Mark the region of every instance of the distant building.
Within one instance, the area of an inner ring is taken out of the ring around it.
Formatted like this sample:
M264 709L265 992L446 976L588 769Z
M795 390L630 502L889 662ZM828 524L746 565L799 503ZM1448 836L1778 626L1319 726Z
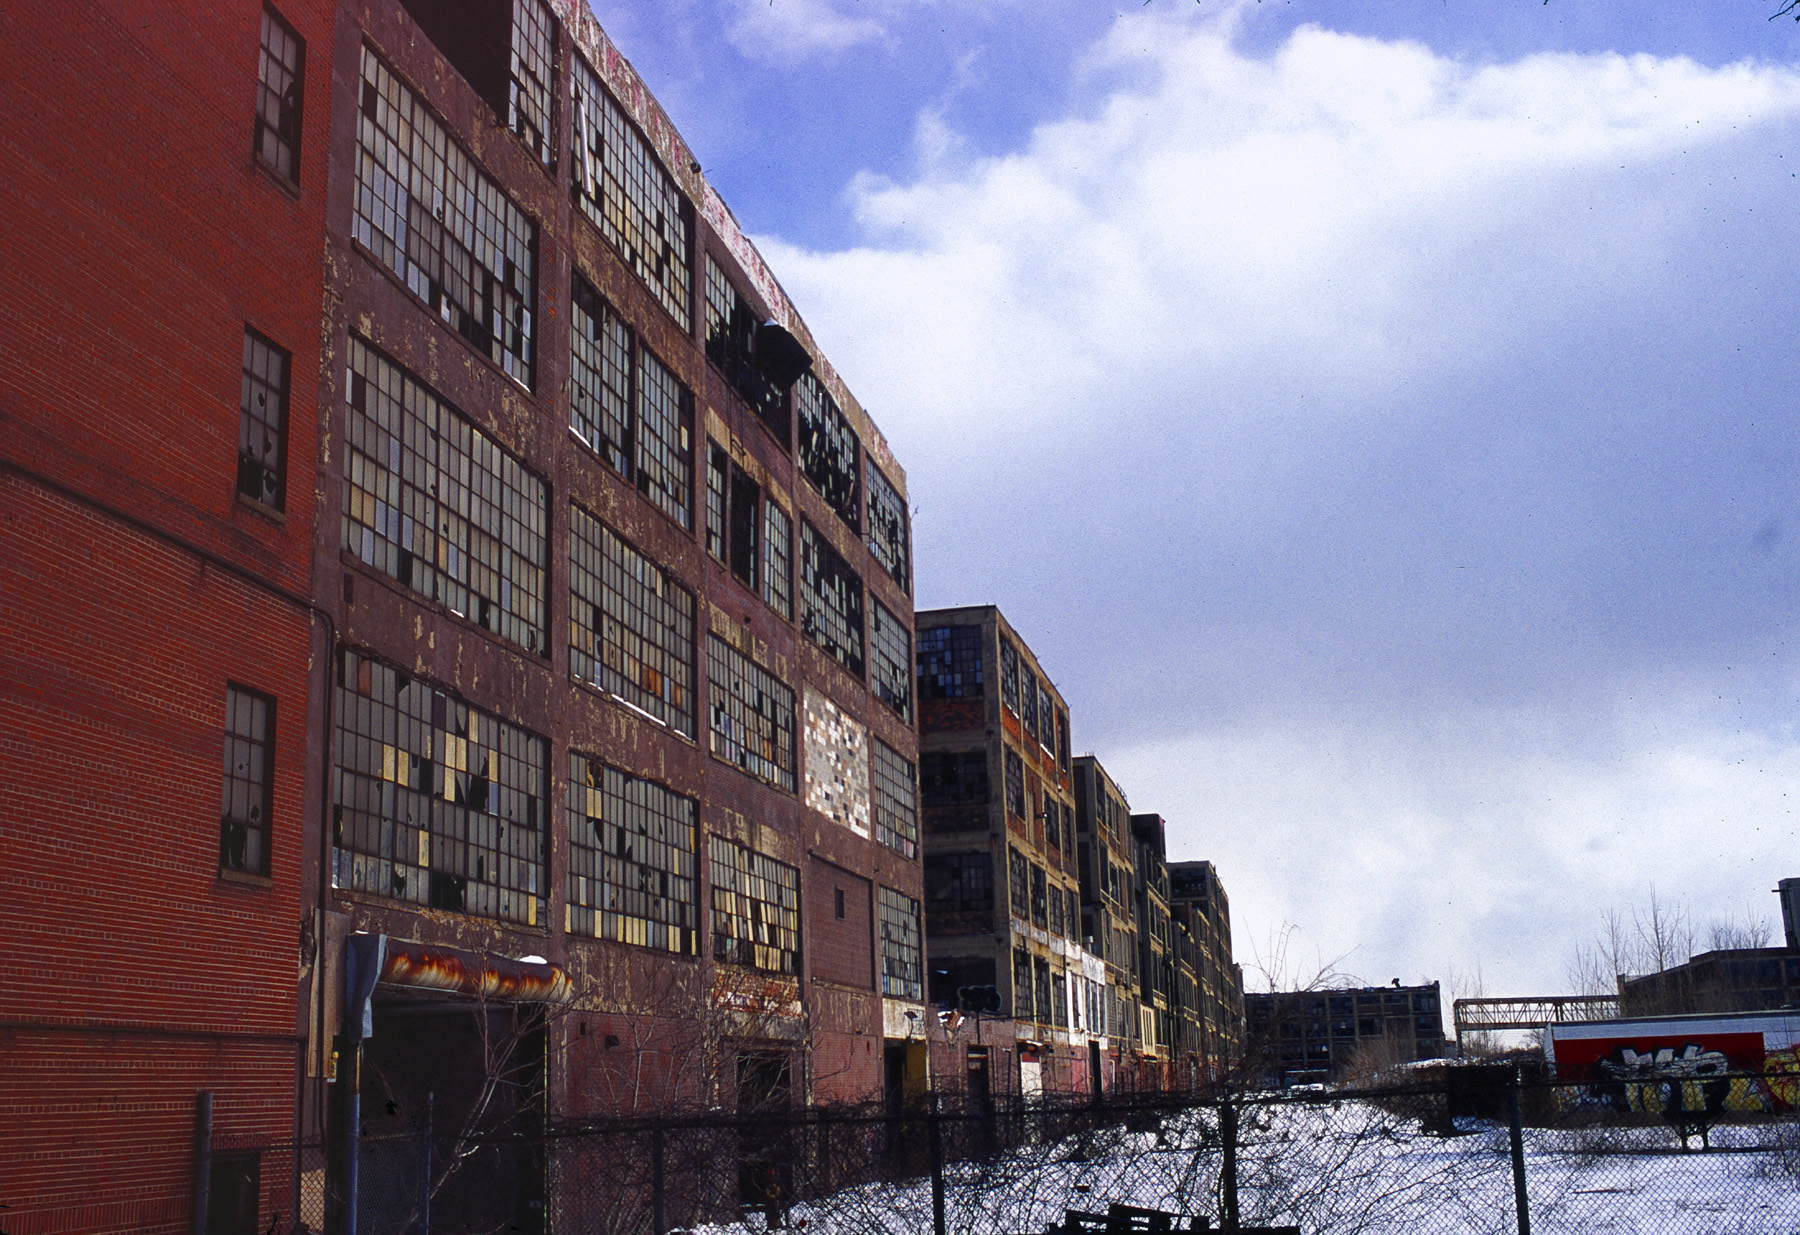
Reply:
M1173 1082L1176 1041L1176 1010L1178 1006L1175 947L1171 929L1165 822L1159 814L1133 814L1130 819L1134 850L1134 903L1137 917L1139 957L1139 997L1144 1058L1156 1065L1150 1074L1159 1078L1151 1084L1157 1088Z
M1619 978L1620 1014L1624 1017L1689 1013L1770 1010L1800 1003L1800 951L1784 948L1714 950L1690 958L1686 963L1649 975Z
M1424 985L1249 994L1245 998L1249 1050L1259 1071L1272 1083L1283 1085L1341 1080L1360 1064L1389 1065L1441 1057L1448 1052L1442 1026L1439 982Z
M1106 1026L1112 1042L1112 1060L1129 1059L1138 1052L1142 1035L1138 998L1139 967L1134 886L1134 858L1127 797L1094 755L1084 755L1074 760L1078 867L1080 872L1082 935L1088 949L1104 960Z
M942 1077L988 1068L991 1083L1014 1068L1023 1093L1090 1092L1106 1036L1091 975L1103 972L1083 948L1067 706L1024 641L993 605L927 611L917 615L917 678L929 996L961 1025L973 1015L977 1030L947 1043L934 1071ZM1011 1020L982 1022L983 1012Z
M1241 968L1233 960L1228 898L1211 861L1169 863L1170 907L1177 928L1192 940L1192 960L1195 989L1193 999L1182 998L1183 1012L1195 1028L1196 1036L1193 1046L1201 1080L1216 1080L1242 1055L1244 1008Z

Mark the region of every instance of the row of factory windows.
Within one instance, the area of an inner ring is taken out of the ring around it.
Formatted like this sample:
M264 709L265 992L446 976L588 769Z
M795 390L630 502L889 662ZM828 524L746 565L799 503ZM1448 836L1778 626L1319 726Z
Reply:
M532 386L537 227L477 165L422 102L371 49L364 46L352 236L452 329L526 388ZM684 527L690 527L691 397L585 282L576 277L570 428ZM575 56L576 197L605 238L686 323L690 211L652 149L581 57ZM807 372L777 388L784 446L788 385L801 421L800 470L850 528L865 535L872 554L905 591L911 589L907 512L895 486L872 465L864 472L855 431L817 377ZM263 163L297 182L304 44L278 13L265 7L255 144ZM512 0L512 71L505 84L502 115L547 158L542 136L556 24L538 0ZM257 416L247 414L240 459L240 488L249 498L282 507L285 374L264 373ZM709 256L707 352L742 393L745 367L769 380L757 360L758 316ZM775 414L752 401L765 420Z
M918 691L921 701L983 698L987 680L982 627L974 625L945 625L922 631L918 637ZM1052 695L1048 678L1041 679L1023 660L1018 648L1004 634L999 637L1001 702L1019 723L1025 739L1040 746L1066 774L1070 769L1070 751L1067 715Z
M332 830L334 887L536 927L546 925L548 743L380 661L346 649L339 656ZM563 926L574 933L686 955L698 953L700 928L698 802L669 788L571 750L566 814L569 860ZM799 871L769 856L716 835L708 837L712 952L719 961L797 974L800 954ZM268 875L275 700L234 683L227 690L220 851L221 870ZM876 891L884 994L921 998L919 903L883 886ZM872 804L889 844L914 835L910 764L877 740L873 742Z

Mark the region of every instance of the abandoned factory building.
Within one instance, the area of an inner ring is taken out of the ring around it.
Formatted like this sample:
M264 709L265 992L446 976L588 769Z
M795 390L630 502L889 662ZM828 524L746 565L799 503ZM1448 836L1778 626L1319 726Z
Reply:
M5 866L0 1178L9 1231L184 1229L198 1092L211 1094L214 1213L251 1214L250 1230L324 1220L326 1160L329 1088L358 1083L343 1014L346 954L374 966L361 1078L369 1135L418 1126L431 1092L443 1127L470 1111L496 1039L518 1038L550 1118L701 1104L865 1101L925 1085L925 1017L907 477L659 106L583 4L569 0L287 0L195 6L102 2L13 13L5 216L21 241L0 277L16 331L1 363L7 754L33 780L10 785ZM524 1165L518 1169L517 1213L543 1207Z
M1445 1056L1450 1052L1444 1036L1439 983L1402 987L1397 980L1392 986L1248 994L1245 999L1248 1064L1272 1083L1283 1085L1337 1081L1353 1074L1370 1075L1382 1068Z

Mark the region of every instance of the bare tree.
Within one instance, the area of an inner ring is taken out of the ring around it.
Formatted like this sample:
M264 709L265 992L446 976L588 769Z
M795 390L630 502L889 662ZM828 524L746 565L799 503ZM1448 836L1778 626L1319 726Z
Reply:
M1770 946L1774 936L1774 930L1769 920L1758 916L1746 905L1741 916L1734 915L1712 921L1708 924L1706 937L1708 950L1732 950L1764 948Z

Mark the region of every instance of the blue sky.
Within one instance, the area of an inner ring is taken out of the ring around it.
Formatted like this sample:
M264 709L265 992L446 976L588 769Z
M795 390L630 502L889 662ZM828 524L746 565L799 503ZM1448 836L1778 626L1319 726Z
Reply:
M1009 612L1071 700L1077 747L1097 751L1141 809L1168 816L1174 856L1214 858L1232 895L1237 952L1252 971L1286 922L1297 928L1289 970L1328 960L1369 981L1441 979L1499 994L1560 991L1570 948L1654 887L1696 919L1775 915L1774 880L1800 873L1792 797L1800 792L1795 634L1800 496L1792 346L1800 208L1800 30L1764 3L1432 2L1031 4L1018 0L596 0L596 13L665 105L910 473L921 606L993 601Z

